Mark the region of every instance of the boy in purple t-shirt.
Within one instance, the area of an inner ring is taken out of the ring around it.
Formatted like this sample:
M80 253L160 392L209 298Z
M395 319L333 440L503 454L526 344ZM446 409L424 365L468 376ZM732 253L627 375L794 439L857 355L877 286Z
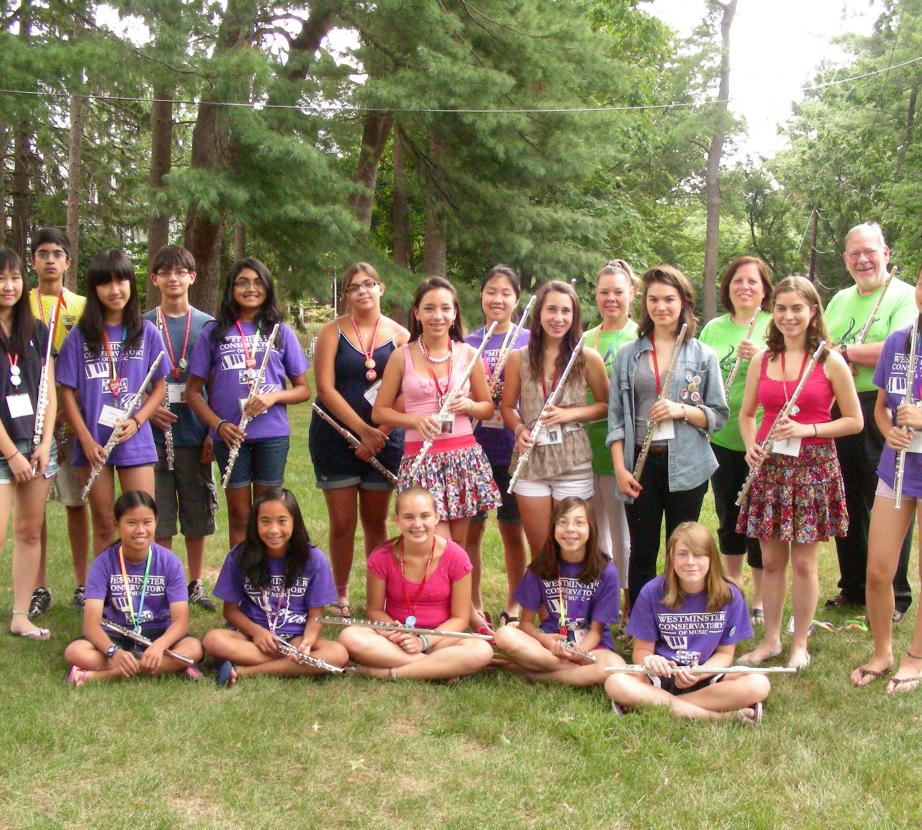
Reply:
M736 643L753 635L747 607L738 587L724 576L717 546L710 532L698 522L681 522L669 539L663 575L648 582L642 589L633 608L627 630L634 638L633 660L638 673L613 673L604 685L617 713L624 707L667 706L675 716L693 719L735 719L754 724L762 718L762 702L769 692L769 681L763 673L721 675L732 662ZM702 674L690 672L689 668L714 670Z
M119 539L99 554L90 567L84 609L83 636L70 643L65 651L65 659L72 665L68 678L69 683L79 686L91 681L121 680L139 674L162 674L183 671L202 658L202 648L198 640L188 636L188 603L182 565L172 552L153 542L157 515L154 499L144 491L127 491L115 502L114 513ZM107 621L134 633L134 637L106 627ZM146 645L136 640L137 635L150 642Z

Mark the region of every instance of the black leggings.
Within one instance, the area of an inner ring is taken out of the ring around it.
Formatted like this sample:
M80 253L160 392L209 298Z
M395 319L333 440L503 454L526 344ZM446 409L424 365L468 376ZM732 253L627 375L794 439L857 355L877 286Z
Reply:
M656 576L663 517L665 514L667 539L681 522L698 520L707 487L707 481L690 490L670 492L668 481L668 452L651 452L647 458L641 480L642 492L633 503L625 506L630 536L631 548L628 571L629 593L632 608L644 585Z
M712 449L720 466L712 475L711 482L718 521L718 537L720 551L726 555L747 555L747 562L751 568L762 568L761 546L758 539L749 538L736 532L736 524L740 509L735 503L738 494L749 472L749 468L745 460L745 452L732 450L712 443Z

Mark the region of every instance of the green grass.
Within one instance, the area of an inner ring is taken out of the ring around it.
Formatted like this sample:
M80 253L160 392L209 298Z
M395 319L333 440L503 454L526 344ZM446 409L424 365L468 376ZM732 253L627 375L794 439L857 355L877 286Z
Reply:
M265 828L439 827L443 828L624 827L917 827L922 775L920 699L916 694L885 699L882 681L860 691L849 686L848 671L869 653L870 637L862 632L817 632L812 636L813 667L803 676L777 678L761 728L678 722L657 711L614 719L603 691L540 687L494 672L453 686L405 682L389 684L353 677L303 681L248 678L229 691L174 678L69 689L65 684L64 645L80 631L80 616L67 604L73 587L62 508L56 503L48 507L53 608L43 620L55 633L49 645L5 637L0 645L0 827ZM294 431L288 484L299 497L312 537L326 548L325 508L313 481L306 445L307 405L292 411ZM484 592L489 607L498 611L505 586L498 534L492 521L486 540ZM207 579L212 584L225 554L226 525L223 503L219 531L207 548ZM821 599L835 593L836 565L833 547L821 550ZM11 607L9 545L4 553L0 607ZM200 636L222 618L193 609L193 633ZM915 606L896 630L896 648L903 650L915 620ZM353 603L362 611L364 569L358 564L353 575ZM841 622L845 615L820 610L821 617ZM713 510L708 502L704 522L714 527Z

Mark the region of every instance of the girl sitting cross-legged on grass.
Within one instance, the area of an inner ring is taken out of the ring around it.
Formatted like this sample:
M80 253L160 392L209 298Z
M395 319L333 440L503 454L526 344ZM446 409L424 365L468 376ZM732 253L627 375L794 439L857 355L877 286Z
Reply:
M311 544L298 503L291 491L283 488L272 488L257 495L250 513L245 539L228 553L213 592L224 601L224 616L231 629L212 629L202 640L206 653L222 661L217 677L218 685L231 686L239 676L263 674L294 676L324 673L323 669L299 662L295 655L283 656L279 651L279 639L290 642L303 653L337 666L344 666L349 658L344 647L320 637L322 625L313 619L322 614L323 606L336 601L337 597L329 564L322 551Z
M398 494L396 501L396 519L401 534L374 551L367 561L367 614L372 621L397 622L409 626L462 632L468 627L471 615L471 561L458 544L435 533L439 519L434 497L427 489L411 487ZM415 634L403 631L380 631L356 625L345 628L338 639L357 663L359 673L384 679L410 678L430 680L451 679L471 674L486 666L494 652L485 640Z
M710 532L698 522L683 522L675 529L668 542L664 573L644 586L632 610L627 633L634 637L633 662L644 666L644 674L612 674L605 683L605 689L620 715L622 707L667 706L675 716L693 719L738 719L751 724L761 720L762 704L771 687L765 674L698 675L682 671L683 666L729 667L733 660L735 643L753 636L745 599L737 585L725 577L716 544Z
M527 569L514 594L514 598L523 608L520 627L504 626L496 630L496 646L510 658L512 670L521 672L532 680L561 682L577 686L597 685L605 681L604 666L624 663L614 652L610 624L618 622L619 613L619 579L616 567L604 557L598 546L595 520L588 502L576 497L566 497L555 506L552 517L552 534L539 554ZM542 607L546 613L538 628L533 619ZM585 656L585 652L595 655L595 662ZM568 643L580 649L567 648Z
M202 647L198 640L188 635L188 595L182 563L172 551L154 543L156 523L156 506L152 497L144 491L128 491L121 495L114 505L115 526L119 539L100 553L90 567L86 589L82 636L67 645L64 657L72 665L67 682L80 687L90 681L120 680L142 674L158 675L180 672L187 668L187 664L164 652L169 649L196 662L202 658ZM104 619L131 629L152 641L148 648L129 638L107 629L103 624Z

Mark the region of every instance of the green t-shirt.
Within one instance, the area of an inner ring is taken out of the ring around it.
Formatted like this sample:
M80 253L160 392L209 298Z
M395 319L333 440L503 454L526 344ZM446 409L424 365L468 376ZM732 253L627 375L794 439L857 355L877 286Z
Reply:
M748 331L748 323L739 326L733 322L731 314L727 313L708 322L699 334L699 340L713 348L717 355L724 383L725 383L736 360L736 349ZM712 443L733 450L742 452L746 449L739 431L738 417L743 397L747 370L751 361L742 360L733 385L727 395L730 414L726 424L712 436ZM760 346L764 346L766 331L772 315L768 312L760 311L752 335L753 342Z
M857 287L853 285L837 293L830 301L825 313L825 320L830 337L838 345L849 345L854 343L867 320L883 288L863 297L858 294ZM898 329L911 326L917 315L913 287L897 279L887 290L880 307L864 341L867 344L884 341L889 334ZM877 391L872 379L875 367L854 365L856 389L859 393Z
M636 339L638 326L634 321L630 320L618 331L601 331L601 324L587 331L584 336L584 344L599 352L603 358L607 373L610 379L615 356L622 347ZM592 472L597 475L614 475L613 463L610 450L604 443L608 431L607 418L588 424L588 433L592 454ZM587 404L595 403L591 390L587 394Z

